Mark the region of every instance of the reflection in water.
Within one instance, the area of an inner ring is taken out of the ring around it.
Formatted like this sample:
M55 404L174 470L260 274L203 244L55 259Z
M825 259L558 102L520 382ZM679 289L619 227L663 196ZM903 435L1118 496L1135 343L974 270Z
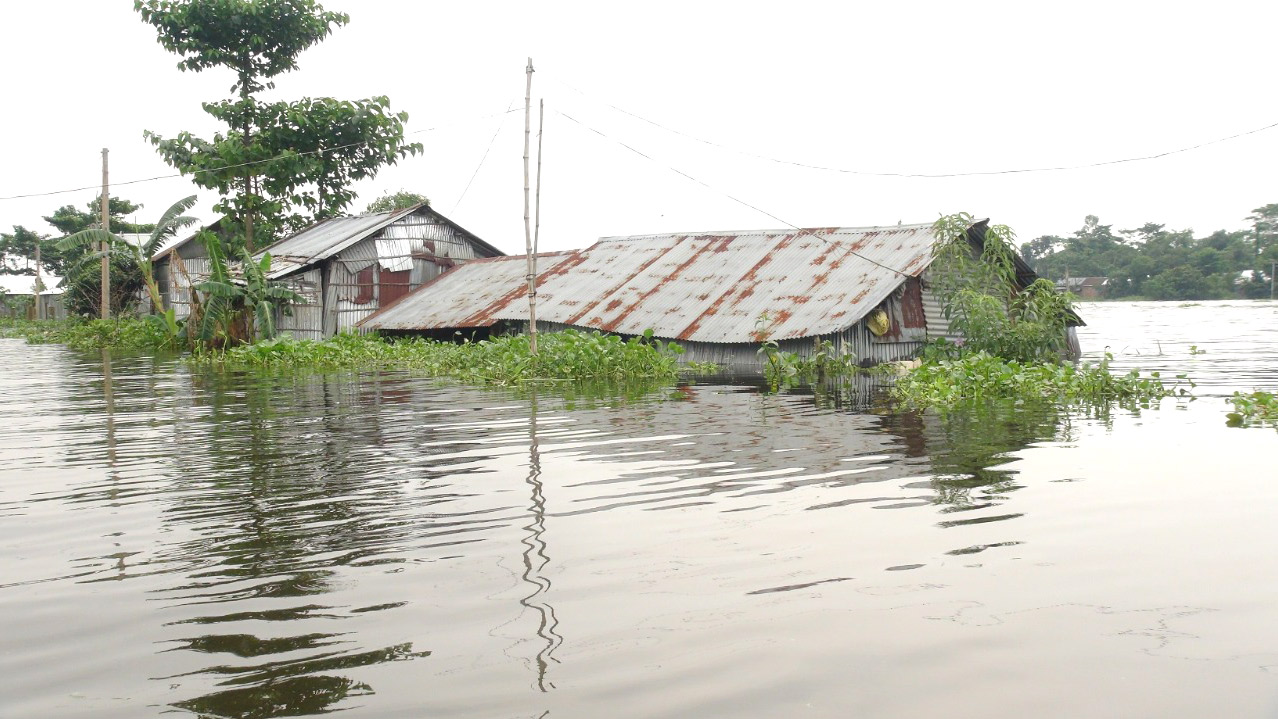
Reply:
M1017 479L1018 472L1009 464L1014 453L1038 442L1069 441L1072 422L1067 414L1052 405L1005 402L947 412L905 412L884 417L884 425L900 433L907 448L917 456L926 456L932 472L926 483L913 485L935 492L933 502L943 506L942 512L960 512L984 509L1005 501L1008 494L1022 488Z
M529 401L529 464L528 483L531 489L531 522L523 528L530 534L521 540L525 547L523 554L524 571L521 578L533 587L533 592L520 600L525 607L533 609L539 616L537 635L546 645L539 648L535 658L537 669L537 688L543 692L555 685L547 680L547 671L550 661L559 662L552 656L555 649L563 640L556 632L558 620L553 609L543 596L551 587L551 581L544 575L543 570L550 560L546 552L547 546L543 536L545 532L545 501L541 479L541 462L537 434L537 416L538 410L536 390L533 388Z
M180 463L177 469L186 491L181 502L169 509L170 521L195 527L197 537L178 546L165 560L204 566L184 582L160 592L178 606L242 608L247 603L268 601L273 609L206 614L180 621L247 630L276 623L352 617L356 610L310 604L294 604L294 600L334 594L340 567L366 561L386 549L386 537L372 530L381 521L371 510L398 501L394 485L369 481L355 468L360 440L377 435L376 415L362 415L357 423L344 411L354 385L325 381L300 387L281 380L247 392L220 377L211 377L196 401L209 407L210 453L201 464ZM374 693L373 685L333 672L429 656L429 651L413 651L412 642L361 652L359 640L342 631L287 636L264 636L234 629L230 632L186 638L173 648L227 657L231 661L168 677L212 676L223 689L173 705L213 716L240 717L297 716L322 712L350 697ZM306 393L305 402L289 403L288 392L299 389Z
M1245 462L1278 451L1274 432L1229 431L1206 400L1186 408L1097 418L1029 405L1002 405L960 412L900 413L876 398L874 385L764 395L756 385L728 381L669 387L484 389L392 372L312 376L193 373L184 365L133 357L87 355L1 342L0 414L23 420L0 424L0 527L0 697L13 716L126 717L168 711L212 717L282 717L354 710L361 716L746 716L923 716L967 706L984 715L992 675L1014 715L1054 716L1036 678L1053 675L1114 701L1124 715L1177 715L1151 702L1150 686L1183 686L1182 702L1226 688L1232 697L1260 695L1242 676L1278 662L1265 645L1278 587L1253 569L1271 559L1274 486ZM1160 433L1187 430L1211 452L1185 454ZM1231 367L1217 347L1201 341L1203 367ZM1254 356L1244 363L1248 381L1267 371ZM1157 657L1192 668L1139 664ZM1110 665L1123 686L1106 685Z

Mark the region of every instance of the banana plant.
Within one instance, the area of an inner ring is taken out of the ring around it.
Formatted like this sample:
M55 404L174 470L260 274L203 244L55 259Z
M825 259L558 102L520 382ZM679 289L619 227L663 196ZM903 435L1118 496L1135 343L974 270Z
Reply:
M243 247L234 248L239 259L238 267L233 267L228 260L226 249L218 237L206 232L200 236L207 249L210 262L210 277L194 288L206 294L198 337L205 344L224 346L274 337L277 331L274 319L276 307L283 307L287 312L287 304L306 301L301 295L268 279L271 257L268 252L258 261Z
M181 326L177 321L172 309L165 310L155 278L151 259L163 243L181 229L197 222L196 218L184 214L195 205L198 196L192 195L174 203L162 215L145 242L138 245L127 241L115 234L100 228L89 228L73 234L58 242L58 247L65 251L79 247L106 247L107 254L125 257L131 260L141 273L154 310L157 314L151 319L163 328L172 343L176 343L181 331Z

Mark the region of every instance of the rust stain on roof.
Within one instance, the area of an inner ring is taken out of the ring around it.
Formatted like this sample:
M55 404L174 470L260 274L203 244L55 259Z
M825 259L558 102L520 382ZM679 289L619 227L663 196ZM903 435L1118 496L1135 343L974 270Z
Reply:
M681 331L674 336L678 339L687 340L691 338L704 321L719 313L720 308L734 295L734 287L728 287L714 302ZM756 278L760 269L768 263L772 256L772 252L765 252L763 257L758 260L741 279L736 285L741 286L748 282L753 282L757 284ZM736 296L737 301L747 298L754 293L754 286L747 285ZM773 251L788 245L794 239L794 235L785 235Z
M524 282L518 284L496 300L472 315L464 319L456 326L464 327L490 326L501 318L500 313L509 304L515 301L521 296L527 296L527 281L525 277ZM571 253L567 259L543 273L539 273L538 284L549 278L561 274L565 264L575 266L585 260L579 253Z
M624 287L673 249L688 238L681 237L675 240L674 244L660 252L654 253L652 257L640 264L638 268L616 285L608 294L612 294ZM601 295L596 301L589 304L580 311L568 318L565 324L575 324L593 309L606 295ZM613 257L607 260L612 261Z
M539 277L538 318L547 322L631 334L650 327L658 337L702 342L750 342L760 313L769 312L772 338L785 339L841 331L862 318L908 278L920 274L930 264L933 239L930 223L886 228L816 228L811 230L691 233L601 239L589 248L566 255ZM523 272L510 262L503 264L467 263L408 297L394 318L385 318L387 328L448 328L527 318ZM381 319L376 318L363 326L377 328Z
M639 307L645 300L661 291L668 284L676 281L685 270L697 262L700 257L716 245L716 240L711 240L695 250L688 259L678 265L672 273L658 280L652 287L641 293L637 299L613 319L603 321L601 328L607 331L613 331ZM719 244L726 245L732 241L732 237L717 238Z

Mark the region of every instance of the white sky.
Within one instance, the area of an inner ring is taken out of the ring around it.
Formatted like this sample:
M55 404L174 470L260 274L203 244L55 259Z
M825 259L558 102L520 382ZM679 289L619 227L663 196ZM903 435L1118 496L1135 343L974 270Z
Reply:
M534 98L547 101L541 249L581 248L600 236L703 230L782 228L784 223L738 204L561 117L559 111L799 227L929 222L939 214L965 210L1012 226L1024 241L1045 233L1068 235L1091 213L1121 229L1152 221L1200 232L1243 228L1250 209L1278 200L1278 128L1153 161L1076 171L938 179L864 177L790 167L699 144L618 113L608 102L679 131L739 150L798 162L878 172L947 173L1090 163L1174 150L1278 122L1272 31L1278 24L1278 3L777 2L511 3L328 0L325 7L350 13L352 22L300 57L300 71L280 77L273 98L390 96L393 108L411 113L407 129L426 150L360 185L354 212L386 190L408 189L429 195L435 208L508 253L523 253L522 112L494 116L523 102L525 57L535 60ZM182 177L121 187L115 183L173 173L142 138L142 131L211 133L217 127L199 103L229 96L230 72L181 73L127 0L11 3L0 31L0 67L4 67L0 197L99 184L101 147L110 147L112 193L146 204L136 219L148 222L194 187ZM96 189L49 197L0 201L0 229L19 224L52 233L41 218L63 204L89 202ZM499 127L492 149L460 206L457 202ZM211 220L214 195L204 193L197 214Z

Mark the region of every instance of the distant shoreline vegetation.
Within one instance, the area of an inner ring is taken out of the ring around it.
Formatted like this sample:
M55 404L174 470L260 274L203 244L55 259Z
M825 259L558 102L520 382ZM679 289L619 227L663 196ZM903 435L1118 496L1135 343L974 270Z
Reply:
M1070 278L1099 277L1109 280L1098 290L1100 297L1083 297L1079 300L1181 301L1223 299L1269 299L1272 279L1278 259L1278 202L1252 210L1249 229L1221 230L1196 238L1192 229L1172 230L1161 224L1147 223L1139 228L1114 230L1112 225L1102 224L1097 216L1087 215L1081 228L1068 236L1045 235L1019 245L1022 258L1042 277L1058 282Z

